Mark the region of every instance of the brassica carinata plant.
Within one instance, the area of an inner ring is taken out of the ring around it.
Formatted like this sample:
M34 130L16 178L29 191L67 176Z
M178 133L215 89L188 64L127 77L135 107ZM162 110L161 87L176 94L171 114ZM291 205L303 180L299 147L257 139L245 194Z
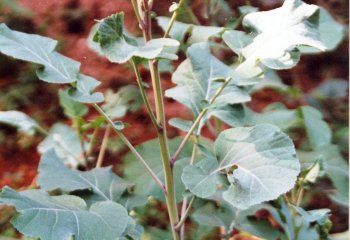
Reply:
M125 93L104 99L104 93L94 91L101 82L80 72L80 63L64 56L56 51L57 41L46 37L13 31L4 24L0 24L0 53L40 65L37 75L40 80L50 83L65 84L65 88L59 91L60 103L69 117L73 120L75 131L65 124L56 124L47 132L36 121L24 114L16 111L0 112L0 121L17 126L22 131L32 134L38 131L47 136L37 148L42 155L39 167L37 182L41 188L18 192L6 186L0 193L0 202L15 207L18 213L11 222L23 235L43 239L109 240L122 239L139 239L143 236L155 239L148 226L140 226L134 211L147 205L147 197L161 201L166 205L169 220L168 231L163 232L162 239L185 239L186 235L200 233L186 233L186 221L190 218L198 224L221 228L222 238L229 238L235 228L268 239L327 239L329 227L329 211L325 209L314 211L306 211L299 207L303 191L308 182L313 182L321 172L318 159L301 165L293 142L284 131L297 122L305 128L312 150L319 151L330 144L331 132L318 111L308 106L301 107L296 110L280 110L265 114L254 113L244 104L252 99L250 94L271 70L289 69L295 66L303 53L324 51L334 48L341 39L342 27L333 21L327 12L314 5L310 5L298 0L286 0L280 8L263 12L252 12L245 15L242 23L246 32L220 27L200 26L178 22L176 18L184 0L171 6L172 18L160 17L152 19L152 1L131 1L144 38L133 37L124 27L124 13L117 13L100 20L94 26L89 37L89 46L114 64L130 64L134 71L138 90L133 87L122 89ZM124 158L125 169L122 177L112 172L111 167L101 167L106 143L101 144L101 153L96 160L96 167L87 171L77 170L77 166L91 162L91 149L95 146L94 133L98 128L106 128L106 137L112 129L130 151ZM136 110L140 105L139 100L130 104L131 99L142 99L158 138L134 147L123 133L126 124L117 119ZM163 92L159 65L178 60L178 51L185 51L187 58L179 64L172 76L174 87ZM164 97L173 99L187 107L194 114L191 121L176 118L165 119ZM218 42L237 55L237 61L227 64L218 59L212 52L213 42ZM227 129L217 128L215 141L202 138L202 131L212 118L231 127ZM251 221L251 217L260 209L267 209L281 228L276 230L265 222ZM144 64L148 66L154 98L154 107L150 102L139 70ZM170 124L184 132L184 137L167 138L167 120ZM89 110L86 105L92 106L100 116L85 125L84 117ZM164 31L164 37L153 38L151 26L154 19ZM324 31L325 25L332 26L332 30ZM90 132L86 130L93 130L91 139L86 137Z

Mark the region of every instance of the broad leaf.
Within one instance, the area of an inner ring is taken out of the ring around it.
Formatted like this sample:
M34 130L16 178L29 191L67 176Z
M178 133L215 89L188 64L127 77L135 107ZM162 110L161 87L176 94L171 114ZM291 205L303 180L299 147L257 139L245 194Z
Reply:
M330 178L335 188L336 192L329 192L332 199L339 203L343 205L348 205L349 200L349 180L348 165L341 155L337 146L333 145L327 145L315 150L310 152L306 152L300 151L298 154L300 157L301 162L304 169L309 168L314 162L321 161L326 175Z
M260 238L267 239L280 239L284 240L291 239L295 240L314 239L326 240L330 229L331 223L329 219L330 215L329 209L322 209L306 211L301 208L288 204L281 198L274 202L275 208L268 204L262 204L250 209L240 212L235 222L237 229L248 232ZM272 226L270 222L256 218L255 215L259 210L267 211L273 216L274 221L278 223L279 227L278 229Z
M319 10L318 6L305 4L300 0L286 0L282 7L268 11L262 12L251 13L245 16L243 20L243 25L248 29L252 31L253 39L246 36L238 44L233 41L239 36L234 32L224 32L223 37L224 41L237 52L241 53L245 60L236 70L238 72L255 67L258 60L271 69L284 69L294 67L299 60L300 53L297 47L301 45L310 46L322 50L327 50L321 40L318 28Z
M301 116L303 118L307 134L309 141L313 149L316 149L322 147L322 146L330 144L331 140L331 131L328 125L322 118L323 118L322 113L321 113L317 110L311 107L307 106L302 106L304 107L299 108L299 113Z
M80 164L84 164L83 155L83 151L80 142L79 138L74 130L65 124L57 123L50 130L49 134L38 146L38 151L42 154L54 148L57 155L63 160L65 164L74 168ZM88 144L84 144L86 148Z
M168 121L169 125L170 125L180 130L187 132L189 131L193 123L190 121L185 120L180 118L173 118Z
M9 56L19 59L39 64L45 67L37 72L37 74L40 79L47 82L56 83L69 83L77 81L80 65L80 63L64 56L54 51L57 44L55 40L37 35L23 33L9 29L5 24L0 24L0 52Z
M310 95L315 98L320 99L318 100L343 98L348 96L349 83L347 80L343 79L330 79L326 81L325 81L318 86L317 88L313 89Z
M38 78L44 81L52 83L76 83L77 87L72 90L72 97L75 101L87 103L94 103L103 101L103 97L102 93L92 93L96 86L100 84L97 80L79 73L80 69L80 63L74 60L64 56L55 51L57 45L57 41L49 38L37 35L24 33L9 29L5 24L0 24L0 52L9 56L26 61L27 61L42 65L43 67L37 71Z
M246 107L245 109L246 115L246 124L250 126L266 123L272 124L276 126L277 126L283 130L286 130L294 126L298 123L300 119L297 114L295 110L290 110L284 107L284 108L270 110L268 111L264 109L262 113L257 113Z
M342 40L345 34L345 27L333 19L333 18L324 8L320 7L319 18L319 28L320 38L322 42L326 46L327 50L327 51L331 51L335 49ZM301 47L300 50L304 53L318 53L319 51L318 49L307 47Z
M89 76L83 74L79 74L78 80L76 86L77 87L70 88L68 92L71 98L78 102L87 103L95 103L102 102L104 101L104 97L102 93L98 92L92 92L102 83L97 80Z
M88 111L88 109L86 106L79 102L74 101L68 94L68 92L64 90L60 89L59 92L59 98L60 104L63 108L65 114L71 118L80 117L84 116Z
M262 210L265 211L268 209L273 208L267 203L262 203L249 208L245 210L239 210L235 211L235 217L233 220L235 230L236 229L243 232L246 232L262 239L271 239L275 240L279 238L282 234L278 229L274 228L268 220L263 217L256 218L256 213Z
M27 236L39 238L45 240L65 240L73 236L77 240L87 240L85 239L98 240L102 239L109 240L114 240L122 236L127 226L128 221L132 221L128 215L127 211L121 205L111 201L98 202L92 205L88 208L85 203L81 198L67 195L57 196L49 196L47 193L40 190L31 190L19 193L16 192L10 188L6 187L0 193L0 203L14 206L19 214L11 220L12 224L22 233Z
M139 89L135 86L129 85L121 88L115 94L112 90L107 90L105 103L102 106L105 112L112 118L120 118L126 115L127 111L134 112L140 109L143 104L142 98Z
M175 21L169 34L171 37L181 42L183 42L186 34L190 32L190 37L187 42L191 44L195 43L204 42L208 41L210 37L218 35L224 31L224 27L204 26L199 26L191 24L182 23L177 21ZM165 31L167 28L169 24L170 20L170 18L166 17L157 17L157 21L159 26Z
M164 201L164 197L163 193L159 187L144 168L140 162L130 153L123 158L123 162L125 163L124 173L126 178L127 179L135 184L135 193L145 195L150 195ZM148 164L157 175L160 179L164 180L164 176L160 151L159 143L157 139L154 139L141 144L136 146L136 150L141 154ZM181 179L182 169L189 163L189 159L191 155L191 147L188 143L185 148L179 156L175 164L174 169L174 179L176 191L176 198L179 203L182 199L182 195L185 189L182 183ZM181 140L180 138L176 138L169 141L169 147L171 154L175 151Z
M223 193L223 198L235 207L245 209L251 206L262 202L271 200L288 191L293 187L300 169L300 165L298 161L292 141L275 126L267 124L263 124L253 127L240 127L223 131L219 136L215 142L215 155L219 164L213 163L209 164L210 159L202 161L192 166L185 167L182 179L186 187L196 195L203 198L207 198L214 194L218 184L217 179L222 174L226 175L229 185Z
M271 88L275 89L279 91L283 91L283 92L288 90L289 86L283 83L282 80L274 70L266 68L264 68L263 71L264 71L264 75L262 79L255 85L253 87L251 91L251 92L255 92L265 88Z
M227 209L225 208L218 208L211 203L208 203L203 206L202 207L197 209L191 214L191 218L195 220L198 224L208 226L225 227L229 227L222 219L226 217L223 215L229 215L232 221L232 217L233 213L232 211L227 211Z
M17 111L0 111L0 123L10 125L18 128L19 131L32 135L35 133L36 129L40 128L39 127L38 123L33 119L24 113Z
M188 59L181 63L173 75L172 81L177 84L177 86L166 91L165 95L178 101L191 109L196 118L202 110L206 105L222 85L224 83L214 80L224 80L231 77L231 69L212 55L211 55L209 46L205 43L197 43L188 48ZM238 105L232 105L249 101L250 97L246 91L235 84L235 78L226 87L219 97L214 102L211 106L207 106L210 108L202 122L203 123L213 115L231 125L241 125L243 115L242 108Z
M96 31L94 35L93 40L98 44L93 44L93 49L106 56L111 62L120 63L125 63L133 57L138 57L146 59L150 59L163 58L172 60L176 60L178 58L174 53L176 52L179 45L178 41L169 38L153 39L145 43L129 35L125 30L123 25L124 23L124 13L118 13L103 19L98 23L98 27L95 27Z
M104 201L109 200L114 201L118 201L126 189L132 185L113 173L111 167L100 168L96 168L90 171L82 172L83 171L72 170L65 166L61 159L57 155L53 149L51 149L43 154L39 167L38 184L44 189L48 191L59 190L66 192L70 192L78 190L90 190L95 195L89 198L95 201Z

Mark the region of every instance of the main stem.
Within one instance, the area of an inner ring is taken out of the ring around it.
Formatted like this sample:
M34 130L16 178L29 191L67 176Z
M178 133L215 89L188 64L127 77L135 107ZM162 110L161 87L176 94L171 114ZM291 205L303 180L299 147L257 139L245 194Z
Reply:
M171 227L172 228L173 238L177 240L179 237L177 232L174 227L177 223L179 221L177 208L175 194L175 190L172 170L167 140L166 131L165 114L164 109L163 96L160 81L159 73L157 63L156 61L149 61L152 80L152 84L154 92L156 110L157 120L158 126L161 126L157 132L159 140L161 152L163 168L164 173L165 177L165 183L167 191L167 194L165 195Z
M152 84L155 102L157 124L159 127L157 131L160 147L163 169L165 180L166 193L165 196L173 238L175 240L179 240L179 236L177 231L175 230L175 226L179 220L175 195L175 189L172 169L170 159L170 155L168 147L168 143L166 131L166 124L164 107L163 96L158 68L158 64L156 60L149 60L149 64L152 82ZM149 6L149 2L146 0L141 0L141 8L144 12L144 18L140 24L143 26L142 30L145 42L150 41L152 37L151 24L151 6Z

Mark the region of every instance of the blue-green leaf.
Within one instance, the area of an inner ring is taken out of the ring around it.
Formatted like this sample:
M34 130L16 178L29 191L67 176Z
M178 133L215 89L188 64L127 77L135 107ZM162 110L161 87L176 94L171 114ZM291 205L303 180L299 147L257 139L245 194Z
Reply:
M209 45L205 43L197 43L188 48L188 59L181 63L173 75L172 81L177 84L177 86L166 91L165 95L178 101L191 109L196 118L204 107L208 107L203 102L208 102L222 85L224 83L214 80L224 80L231 77L231 69L212 55L211 56ZM236 85L236 79L233 79L226 87L218 98L209 107L211 107L201 123L204 123L209 117L214 115L229 124L236 125L244 115L241 107L232 107L233 104L237 104L249 101L250 97L246 90ZM231 118L227 116L227 112L229 112L232 111Z
M313 149L316 149L322 147L322 146L330 144L331 140L331 131L328 125L323 119L322 113L315 109L311 107L307 106L302 106L304 107L299 108L299 112L304 121L305 126L308 138Z
M83 171L72 170L66 167L62 161L57 155L53 149L51 149L43 154L39 167L38 184L44 189L48 191L59 190L66 192L72 192L78 190L87 190L92 192L94 196L87 196L87 200L90 202L101 201L106 201L108 200L117 202L125 191L131 184L122 179L113 173L111 167L100 168L96 168L90 171L82 172Z
M327 50L327 51L331 51L335 49L342 40L344 38L345 32L345 27L333 19L333 18L324 8L320 7L319 18L319 28L320 38L322 42L326 46ZM316 48L306 47L299 47L303 54L304 53L317 53L321 51Z
M341 155L339 150L337 146L333 145L327 145L315 150L310 152L299 152L300 159L304 166L303 168L307 168L313 163L317 161L322 161L324 170L326 175L332 182L335 188L336 192L329 192L330 197L335 201L340 204L347 206L349 202L349 180L348 165L344 158Z
M102 93L98 92L92 92L102 83L97 80L89 76L83 74L79 74L76 87L72 88L69 89L69 96L74 100L78 102L87 103L95 103L102 102L104 101L104 97Z
M214 194L218 184L218 176L224 173L230 185L224 189L223 198L235 207L245 209L262 202L271 200L288 191L293 187L300 169L300 167L292 141L275 126L267 124L262 124L254 127L240 127L223 131L216 140L214 145L216 157L219 163L217 164L212 163L208 165L209 160L202 161L192 166L185 167L182 179L186 187L197 196L207 198Z
M241 53L245 60L236 70L238 72L244 72L254 68L259 61L271 68L278 69L284 69L294 67L299 60L300 53L297 47L303 45L313 47L323 51L327 48L321 41L319 29L319 9L317 6L304 3L300 0L286 0L282 7L267 11L252 13L245 16L243 20L243 24L247 29L251 30L254 37L252 41L249 37L244 36L241 46L237 48L237 43L231 42L237 38L231 38L238 33L224 32L223 37L224 41L231 47L232 46L234 51Z
M156 198L161 200L165 200L164 196L162 191L152 178L150 177L148 172L144 170L144 168L140 162L130 153L123 158L123 162L125 163L124 173L126 178L127 179L135 184L135 193L145 195L151 195ZM159 143L157 139L153 139L136 146L136 149L143 157L151 168L157 175L160 179L164 179L164 176L160 151ZM174 168L174 179L176 190L176 198L179 203L182 199L182 195L185 189L185 188L181 180L181 176L183 168L189 163L189 159L191 155L191 148L190 144L187 144L175 163ZM169 141L169 147L171 154L175 151L181 140L180 138L176 138Z
M169 38L153 39L145 43L131 36L125 30L123 25L124 23L124 13L118 13L103 19L99 22L93 40L100 45L92 44L93 48L107 57L111 62L120 63L125 63L133 57L138 57L146 59L150 59L163 58L173 60L177 60L176 52L179 45L178 41Z
M84 105L81 103L75 101L69 96L67 91L65 90L60 89L59 92L59 98L60 104L63 108L65 114L71 118L80 117L84 116L88 111L88 108Z
M42 154L53 148L58 156L62 159L65 164L74 168L80 164L84 163L82 146L81 146L79 138L74 130L65 124L57 123L50 130L49 134L38 146L38 151Z
M173 38L181 42L183 42L186 34L190 32L190 37L188 41L190 44L208 41L210 37L218 35L224 31L224 27L204 26L199 26L191 24L182 23L177 21L175 21L170 31L169 35ZM170 20L170 18L160 16L162 17L157 17L157 21L159 26L165 31L167 28L169 24Z
M37 74L40 79L47 82L56 83L69 83L77 81L80 67L80 63L64 56L54 51L57 44L55 40L37 35L23 33L9 29L5 24L0 24L0 52L9 56L19 59L39 64L45 67L42 69L38 70Z
M24 113L17 111L0 111L0 123L10 125L18 128L19 131L32 135L35 133L35 132L39 127L38 123L33 119Z
M135 112L140 109L143 104L142 98L139 89L135 86L131 85L127 85L119 89L116 93L108 89L105 95L106 97L105 102L102 106L103 109L111 119L124 117L128 111Z
M122 236L127 226L128 221L133 221L128 215L126 209L119 204L111 201L98 202L92 205L88 208L84 201L80 197L66 195L56 196L49 196L46 192L39 190L31 190L19 193L16 192L10 188L6 187L0 192L0 203L14 206L19 214L11 220L12 224L22 233L27 236L39 238L43 240L67 240L70 236L77 240L84 240L88 239L95 240L105 239L106 240L114 240Z

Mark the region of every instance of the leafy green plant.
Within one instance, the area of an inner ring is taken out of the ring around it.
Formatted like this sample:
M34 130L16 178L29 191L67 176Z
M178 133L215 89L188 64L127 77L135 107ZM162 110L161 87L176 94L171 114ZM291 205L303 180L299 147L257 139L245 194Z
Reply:
M13 31L4 24L0 24L0 53L42 66L36 73L39 79L46 82L66 85L59 92L59 99L65 113L72 121L72 127L58 122L48 132L33 119L23 113L15 111L0 112L0 122L12 125L29 134L39 132L47 137L38 145L38 151L42 154L37 181L40 188L17 192L7 186L0 192L0 202L15 207L18 214L10 221L25 236L43 239L139 239L143 236L153 239L184 239L186 235L199 240L201 231L184 231L190 215L192 223L221 229L221 238L230 238L235 229L268 239L327 239L330 223L328 210L306 211L300 207L304 190L325 172L338 190L333 197L343 204L347 201L343 180L349 178L346 173L336 176L340 171L324 150L327 146L337 153L337 148L331 145L331 131L319 111L307 105L294 110L272 107L262 113L255 113L244 104L251 100L251 94L271 71L292 68L297 64L302 53L313 53L334 48L340 41L343 27L335 22L325 11L314 5L309 5L298 0L286 0L280 8L264 12L255 12L256 9L246 8L242 23L247 32L218 27L199 26L175 21L185 0L171 6L172 18L156 17L165 34L160 38L152 38L152 1L131 0L144 38L131 36L124 27L124 13L114 14L98 21L90 33L89 46L113 63L130 64L135 73L138 90L133 87L125 87L117 93L103 93L94 91L101 82L80 72L80 63L56 52L57 41L46 37ZM145 105L157 135L154 139L134 147L122 132L129 125L117 119L136 111L141 105L140 98ZM109 133L112 129L130 152L123 157L123 177L112 172L111 167L101 167ZM156 230L146 225L140 226L137 214L155 199L166 205L169 221L166 228ZM170 119L168 123L184 132L186 136L168 139L165 115L164 96L171 98L186 106L194 114L191 121L178 118ZM179 47L188 57L181 62L171 77L175 87L162 91L159 63L177 60ZM236 61L228 64L221 61L211 50L217 43L237 55ZM308 140L303 149L297 150L288 134L290 129L304 129ZM141 76L139 68L148 63L154 97L155 113L146 91L146 85ZM280 227L273 227L266 221L254 221L255 214L261 209L268 210ZM209 125L212 118L217 122L214 142L202 136L203 129ZM106 128L97 160L93 155L98 130ZM100 116L88 121L86 117L89 111L88 105L92 106ZM326 26L332 26L339 34L329 37ZM97 167L84 171L78 170L80 165L88 168L94 162ZM339 155L337 164L347 165ZM221 123L227 124L230 128L222 131ZM284 87L282 83L273 85Z

